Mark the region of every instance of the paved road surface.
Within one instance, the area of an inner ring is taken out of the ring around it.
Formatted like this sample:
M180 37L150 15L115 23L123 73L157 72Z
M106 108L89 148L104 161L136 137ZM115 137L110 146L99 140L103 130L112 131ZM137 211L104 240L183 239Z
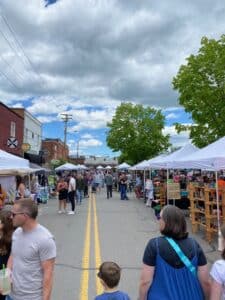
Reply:
M83 300L94 299L96 293L101 293L101 286L96 276L97 268L101 262L108 260L116 261L122 268L122 276L120 284L120 288L128 293L132 299L137 299L138 284L143 253L145 246L149 239L158 235L158 223L155 218L152 209L145 206L142 200L136 200L134 194L129 195L130 200L126 201L121 201L117 192L113 192L113 198L107 200L105 190L93 195L88 199L84 199L82 205L76 206L76 215L57 214L57 199L50 199L47 205L40 205L40 214L39 219L40 223L46 226L54 235L56 239L58 253L56 263L52 300ZM216 247L205 242L203 233L195 236L202 246L210 263L219 257L219 253L215 251Z

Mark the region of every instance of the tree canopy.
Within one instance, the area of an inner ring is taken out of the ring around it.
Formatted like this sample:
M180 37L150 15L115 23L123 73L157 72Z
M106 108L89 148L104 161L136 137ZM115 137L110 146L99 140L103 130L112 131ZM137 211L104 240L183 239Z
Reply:
M107 124L109 130L107 134L107 145L114 151L120 151L121 153L120 161L122 160L132 164L136 163L155 156L169 147L169 135L163 135L162 131L164 127L165 119L160 110L157 110L150 107L145 107L141 105L134 105L131 103L123 103L119 106L118 106L111 122Z
M225 34L218 40L203 37L201 41L201 46L197 54L198 55L190 55L187 59L187 64L181 66L176 76L173 80L174 89L179 92L179 103L184 106L186 112L190 113L194 124L190 126L184 126L180 124L175 124L178 132L189 129L190 131L190 137L195 145L199 147L203 147L211 143L225 135L225 124L224 120L225 112Z

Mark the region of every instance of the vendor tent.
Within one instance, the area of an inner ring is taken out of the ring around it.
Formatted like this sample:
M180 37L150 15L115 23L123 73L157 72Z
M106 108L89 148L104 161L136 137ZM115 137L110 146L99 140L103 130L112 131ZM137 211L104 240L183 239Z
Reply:
M73 164L69 163L66 163L54 169L57 171L61 171L72 170L77 170L77 166Z
M174 161L172 165L173 168L178 168L176 169L182 168L193 169L212 170L216 171L223 169L225 169L225 137L222 138L207 146L189 155L186 155L178 159L174 159Z
M150 167L153 169L167 169L171 168L172 163L180 158L183 158L198 151L198 148L193 145L189 143L190 144L187 144L180 149L166 156L162 157L158 157L157 161L156 159L150 163Z
M2 169L23 168L29 168L29 161L20 157L14 155L9 153L2 150L0 150L0 170Z
M34 172L32 171L34 170L29 167L29 161L20 157L14 155L9 153L2 150L0 150L0 175L7 175L26 174Z
M103 166L99 165L99 167L98 165L96 169L100 170L104 169Z
M129 169L130 167L130 165L125 162L121 164L116 167L119 171L120 170Z
M136 170L145 170L149 168L149 165L147 160L145 160L129 168L129 170L135 171Z
M112 169L112 167L108 165L108 166L105 167L106 170L108 170Z

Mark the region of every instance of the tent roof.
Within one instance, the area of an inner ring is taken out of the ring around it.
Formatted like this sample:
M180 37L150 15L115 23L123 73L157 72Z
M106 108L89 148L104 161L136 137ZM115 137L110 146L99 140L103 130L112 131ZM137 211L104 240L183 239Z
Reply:
M59 171L62 170L60 171L67 170L77 170L77 166L73 164L69 163L66 163L54 169L57 171Z
M150 167L149 166L149 165L147 160L145 160L141 162L131 167L130 166L130 170L144 170Z
M121 164L116 167L116 168L120 170L121 169L129 169L130 167L130 165L125 162Z
M29 166L29 161L20 157L17 156L9 153L2 150L0 150L0 175L9 175L26 174L34 172Z
M180 149L166 156L162 157L158 157L158 159L154 161L151 162L150 165L152 168L159 169L166 169L171 167L172 162L176 161L177 159L185 157L199 150L198 149L198 148L193 145L189 143L188 143Z
M187 156L183 156L183 158L180 158L175 161L174 162L173 167L176 168L193 168L209 170L216 170L225 169L225 137L223 137L211 144L203 148L192 154Z
M0 150L0 169L8 169L25 168L29 168L29 161L25 159L9 153L2 150Z

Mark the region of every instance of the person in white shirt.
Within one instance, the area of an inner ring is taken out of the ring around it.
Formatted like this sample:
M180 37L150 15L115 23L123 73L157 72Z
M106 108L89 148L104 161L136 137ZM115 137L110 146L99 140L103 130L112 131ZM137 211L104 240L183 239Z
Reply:
M224 248L221 254L222 258L222 259L216 261L213 265L210 272L211 280L211 285L210 300L225 300L225 223L221 228L221 232L223 239Z
M12 208L11 215L14 227L17 227L12 237L12 245L11 254L8 261L7 266L12 272L12 291L10 295L14 300L50 300L53 281L53 276L56 254L56 246L53 235L43 226L38 223L36 219L38 214L38 206L32 199L21 199L16 202Z
M151 179L149 178L147 178L145 184L146 198L147 196L146 206L151 206L151 201L152 201L154 197L153 192L153 183Z
M68 198L71 204L71 211L68 212L69 215L74 215L75 213L75 197L76 185L76 181L73 175L71 174L70 173L69 179L68 194Z

